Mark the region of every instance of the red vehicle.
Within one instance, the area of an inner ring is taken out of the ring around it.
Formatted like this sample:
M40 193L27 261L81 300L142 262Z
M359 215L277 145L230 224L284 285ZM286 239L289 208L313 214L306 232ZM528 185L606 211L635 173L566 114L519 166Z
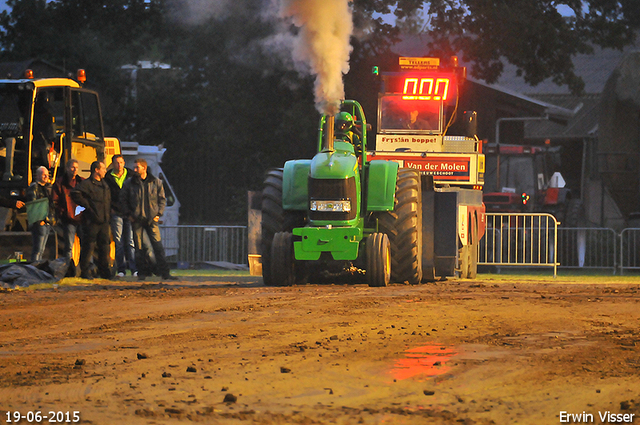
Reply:
M560 147L512 145L502 145L486 144L484 150L487 164L486 169L483 199L487 213L509 213L530 212L551 213L564 227L579 227L582 210L582 202L575 192L568 188L564 179L558 170L560 166ZM498 169L498 157L500 162L500 168Z

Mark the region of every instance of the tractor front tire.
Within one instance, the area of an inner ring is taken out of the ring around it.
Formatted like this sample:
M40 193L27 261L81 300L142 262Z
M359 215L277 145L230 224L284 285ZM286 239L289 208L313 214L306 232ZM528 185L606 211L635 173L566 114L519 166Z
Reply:
M271 277L273 286L292 286L295 282L296 275L295 266L295 261L293 245L293 235L288 232L277 232L274 236L271 248Z
M389 284L391 276L391 257L389 240L387 235L382 233L372 233L367 239L365 243L365 255L366 259L365 274L368 285L372 287L383 287Z
M422 279L422 197L420 175L418 171L413 169L404 168L399 169L396 184L395 205L393 211L382 213L379 217L379 230L388 236L391 249L391 281L396 282L408 282L412 284L419 284Z

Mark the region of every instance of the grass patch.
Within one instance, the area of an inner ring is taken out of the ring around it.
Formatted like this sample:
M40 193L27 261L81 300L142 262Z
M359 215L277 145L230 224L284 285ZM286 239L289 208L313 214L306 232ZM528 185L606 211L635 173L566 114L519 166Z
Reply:
M170 273L175 276L196 276L200 277L213 276L217 277L224 276L250 276L250 272L247 270L235 270L213 269L190 269L186 270L174 269Z
M504 269L499 273L478 273L478 279L500 282L537 283L553 283L562 284L566 283L579 284L609 284L613 283L624 284L640 284L640 279L638 275L615 275L609 270L604 270L584 269L580 270L574 269L567 270L567 269L558 270L556 279L553 276L553 271L549 269L531 270L525 271L513 269Z

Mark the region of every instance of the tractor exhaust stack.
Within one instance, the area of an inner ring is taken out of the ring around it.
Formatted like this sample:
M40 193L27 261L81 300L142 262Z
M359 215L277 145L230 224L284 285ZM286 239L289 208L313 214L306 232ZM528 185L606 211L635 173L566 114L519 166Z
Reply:
M323 146L323 151L334 151L334 137L335 137L334 133L335 115L327 115L325 122L325 128Z

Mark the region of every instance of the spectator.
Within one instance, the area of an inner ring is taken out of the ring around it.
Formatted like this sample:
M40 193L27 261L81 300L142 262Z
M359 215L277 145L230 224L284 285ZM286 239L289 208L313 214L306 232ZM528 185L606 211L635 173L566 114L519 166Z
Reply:
M135 252L131 222L123 216L122 207L119 201L120 192L125 181L131 178L133 174L131 170L125 167L125 161L122 155L118 154L113 156L111 165L112 169L106 176L105 179L111 191L111 222L110 222L112 234L115 244L115 257L117 268L117 277L124 277L128 265L132 275L138 276L135 259Z
M96 161L90 165L91 176L87 179L82 181L71 193L73 201L84 208L82 216L82 238L80 260L81 278L92 279L93 275L90 269L94 251L97 247L98 257L97 261L98 273L101 278L110 279L109 257L110 231L109 223L110 217L111 195L109 187L104 180L106 169L104 162Z
M138 279L143 280L152 274L151 268L143 246L143 236L146 231L149 238L156 261L157 268L163 279L168 280L177 280L170 273L170 269L166 259L164 249L162 245L158 222L164 211L166 200L162 181L148 172L146 160L139 158L135 160L134 176L124 183L120 196L123 214L131 221L134 235L135 258L139 273Z
M5 230L11 230L11 226L9 223L13 222L16 212L15 210L18 210L24 207L25 203L21 200L7 198L1 195L0 196L0 207L11 209L13 210L9 213L11 218L7 218L7 223L5 223Z
M32 223L30 228L32 235L33 244L32 248L31 261L35 262L42 260L48 238L51 231L51 226L54 220L53 218L54 210L52 199L52 188L50 182L48 168L41 166L36 169L36 176L35 180L28 189L27 194L27 202L30 202L45 198L48 198L48 208L45 215Z
M23 201L10 199L0 195L0 207L20 209L26 204Z
M72 250L76 234L80 235L81 214L76 215L76 211L77 205L71 197L71 193L84 179L78 175L79 165L78 160L71 159L66 163L65 172L53 185L53 201L56 213L56 217L61 226L63 231L64 245L63 256L72 259Z

